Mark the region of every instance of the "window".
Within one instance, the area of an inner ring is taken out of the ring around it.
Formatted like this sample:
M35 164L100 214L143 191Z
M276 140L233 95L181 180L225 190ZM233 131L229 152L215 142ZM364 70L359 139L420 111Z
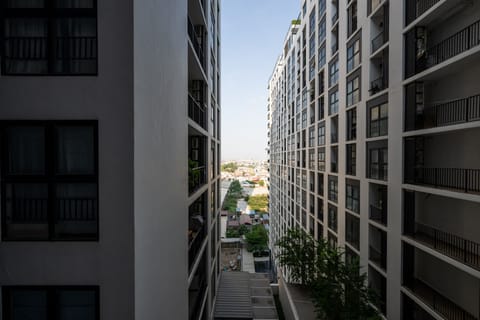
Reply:
M352 212L359 213L360 209L359 207L360 197L360 185L358 181L349 179L346 179L346 208L352 211Z
M309 129L309 147L314 147L315 133L315 127L313 126L312 125Z
M338 173L338 147L334 146L336 147L331 147L330 164L330 171L333 173Z
M307 110L304 110L302 113L302 129L305 129L307 125Z
M328 227L332 230L336 232L337 232L338 223L337 212L337 207L334 206L329 204L328 207Z
M339 71L339 66L338 59L337 59L329 64L329 85L330 87L338 83Z
M325 145L325 124L323 121L318 127L318 146L322 146Z
M4 196L1 201L3 229L2 238L6 240L98 240L98 204L97 123L93 121L2 121L0 125L1 136L5 143L2 149L2 159L9 159L2 163L1 179Z
M319 148L318 151L318 170L321 171L325 171L325 148Z
M309 152L309 169L315 169L315 151L314 149L310 149Z
M323 96L318 99L318 121L323 120L323 119L325 115L324 112L325 114L324 108L325 110L324 102L324 98Z
M333 144L338 142L338 116L331 118L330 134L330 143L332 143Z
M354 176L355 174L356 176L356 144L354 143L352 144L347 144L346 147L346 158L347 156L346 163L346 174Z
M324 195L324 177L323 173L318 173L317 175L318 193L322 198Z
M359 218L352 215L348 213L346 213L345 228L345 239L347 243L348 243L358 250L360 249L360 223Z
M348 9L348 26L347 31L348 29L347 36L350 37L357 29L357 2L355 1L354 0Z
M359 89L360 82L359 77L355 77L347 82L347 107L357 103L360 101L360 87Z
M379 145L372 142L367 145L368 153L368 177L374 179L383 180L387 180L388 168L388 150L386 146L382 146L387 143L386 141L380 141L383 145Z
M338 50L339 46L339 39L338 34L339 36L339 29L338 25L332 30L331 37L331 54L332 56L335 55Z
M337 202L338 200L338 178L334 176L329 176L328 179L328 188L329 193L328 195L328 199L334 202Z
M326 36L326 21L325 16L319 23L319 29L318 40L319 46L325 40Z
M369 137L383 136L388 134L388 103L383 104L374 106L369 109Z
M2 316L4 320L43 319L51 319L52 315L58 320L80 319L85 320L99 320L99 288L90 286L53 286L49 287L29 286L5 286L2 288L3 304Z
M79 1L65 0L35 0L33 1L5 1L2 18L2 50L1 54L2 58L2 75L95 75L97 71L97 13L95 0L83 0Z
M357 119L356 108L354 108L348 111L347 112L347 131L346 138L347 136L347 141L355 140L356 138Z
M338 90L334 90L334 91L330 93L329 106L329 115L332 115L338 113Z
M324 43L318 50L318 67L319 69L323 67L325 65L326 61L326 48Z
M361 55L360 46L360 39L357 39L357 40L347 48L347 72L349 72L356 68L356 67L360 65L360 59Z
M316 19L315 12L316 14L315 8L313 8L311 13L309 17L309 34L312 35L315 31L315 27Z
M326 7L326 0L319 0L319 17L323 15L325 13Z
M324 216L323 207L323 200L319 198L317 198L317 218L321 221L323 221L323 214Z

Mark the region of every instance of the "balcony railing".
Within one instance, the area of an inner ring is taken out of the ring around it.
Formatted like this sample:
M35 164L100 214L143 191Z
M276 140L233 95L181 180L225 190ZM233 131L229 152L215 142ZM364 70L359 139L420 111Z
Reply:
M457 304L441 294L420 279L413 278L406 281L405 286L414 293L417 297L447 320L478 320L478 318L470 314Z
M387 225L387 212L386 208L379 208L373 205L370 205L370 219L378 222L382 224Z
M468 122L476 121L480 121L480 95L471 96L471 97L454 100L431 106L424 109L424 120L419 119L417 129L446 126L451 125Z
M198 229L194 235L193 233L190 239L189 237L189 250L188 248L189 256L188 261L189 265L189 269L190 271L195 261L195 259L198 255L203 243L204 243L206 232L206 221L204 225L199 230Z
M479 20L435 45L427 49L427 58L425 67L417 71L422 71L445 61L480 44L480 20Z
M372 39L371 44L371 53L373 53L377 51L385 42L385 39L383 29L379 34Z
M408 0L406 7L407 7L407 11L406 15L407 21L407 25L427 11L437 3L441 1L439 0Z
M204 129L207 130L207 111L205 107L201 101L196 101L189 93L188 108L188 114L189 118L190 118Z
M195 31L195 27L189 17L187 23L188 34L191 41L196 54L203 68L205 63L203 45L204 44L200 42L198 38L203 39L203 35L198 35L196 29Z
M480 244L474 242L460 237L437 229L420 223L415 223L415 234L413 235L417 240L430 246L436 250L461 262L480 270Z
M206 169L207 170L206 166L199 166L201 167L189 168L189 193L191 194L196 191L203 185L206 183L207 173Z
M387 260L386 254L384 254L373 247L371 246L369 246L369 259L373 262L375 263L383 269L386 269L386 258Z
M381 76L375 79L376 80L371 81L370 86L370 90L369 90L372 95L377 93L387 88L387 85L384 76Z
M470 169L448 168L422 168L415 168L415 176L413 181L406 179L405 183L414 183L428 185L438 188L452 189L462 191L467 193L471 192L476 193L480 193L480 169Z

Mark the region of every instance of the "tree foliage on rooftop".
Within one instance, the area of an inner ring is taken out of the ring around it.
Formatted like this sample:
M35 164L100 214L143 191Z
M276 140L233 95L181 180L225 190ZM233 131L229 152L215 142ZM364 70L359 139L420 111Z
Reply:
M232 213L236 213L237 203L238 199L242 198L243 194L243 190L238 180L234 180L230 185L222 205L222 209L227 210Z
M247 245L247 250L250 252L260 252L268 249L268 233L265 228L263 224L253 225L250 232L246 233L245 237Z
M302 229L292 229L275 244L278 248L278 261L281 266L286 268L293 282L298 283L309 289L315 307L317 319L322 320L375 320L380 319L379 312L370 305L377 303L377 295L366 285L366 274L361 272L361 268L357 260L344 262L344 252L330 245L324 240L317 241Z
M266 195L257 195L253 196L250 196L248 200L248 204L250 207L252 209L259 212L268 212L268 196Z
M221 171L225 172L229 172L231 173L235 172L238 168L238 164L235 162L228 162L230 163L225 163L221 165Z

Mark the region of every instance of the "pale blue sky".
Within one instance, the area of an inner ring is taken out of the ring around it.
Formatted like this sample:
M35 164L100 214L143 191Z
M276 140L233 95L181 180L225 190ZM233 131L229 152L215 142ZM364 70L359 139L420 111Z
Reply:
M266 128L267 90L268 80L273 70L274 65L282 49L283 44L290 22L297 17L300 10L300 0L222 0L221 42L222 90L222 160L231 160L249 159L260 160L266 159Z

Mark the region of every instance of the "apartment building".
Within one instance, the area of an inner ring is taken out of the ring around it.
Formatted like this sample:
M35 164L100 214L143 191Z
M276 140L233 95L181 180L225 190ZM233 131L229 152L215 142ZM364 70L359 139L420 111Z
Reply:
M219 93L220 73L220 0L167 1L163 0L7 0L1 1L0 68L0 195L1 229L0 254L1 320L43 319L113 319L209 319L212 313L219 273L220 107Z
M269 126L271 238L272 246L290 227L301 227L318 239L324 237L332 244L344 248L346 259L357 257L368 276L369 285L379 294L378 308L386 319L480 319L480 181L480 83L477 78L480 68L480 2L459 0L303 0L298 18L292 21L269 84L268 114L271 119Z

